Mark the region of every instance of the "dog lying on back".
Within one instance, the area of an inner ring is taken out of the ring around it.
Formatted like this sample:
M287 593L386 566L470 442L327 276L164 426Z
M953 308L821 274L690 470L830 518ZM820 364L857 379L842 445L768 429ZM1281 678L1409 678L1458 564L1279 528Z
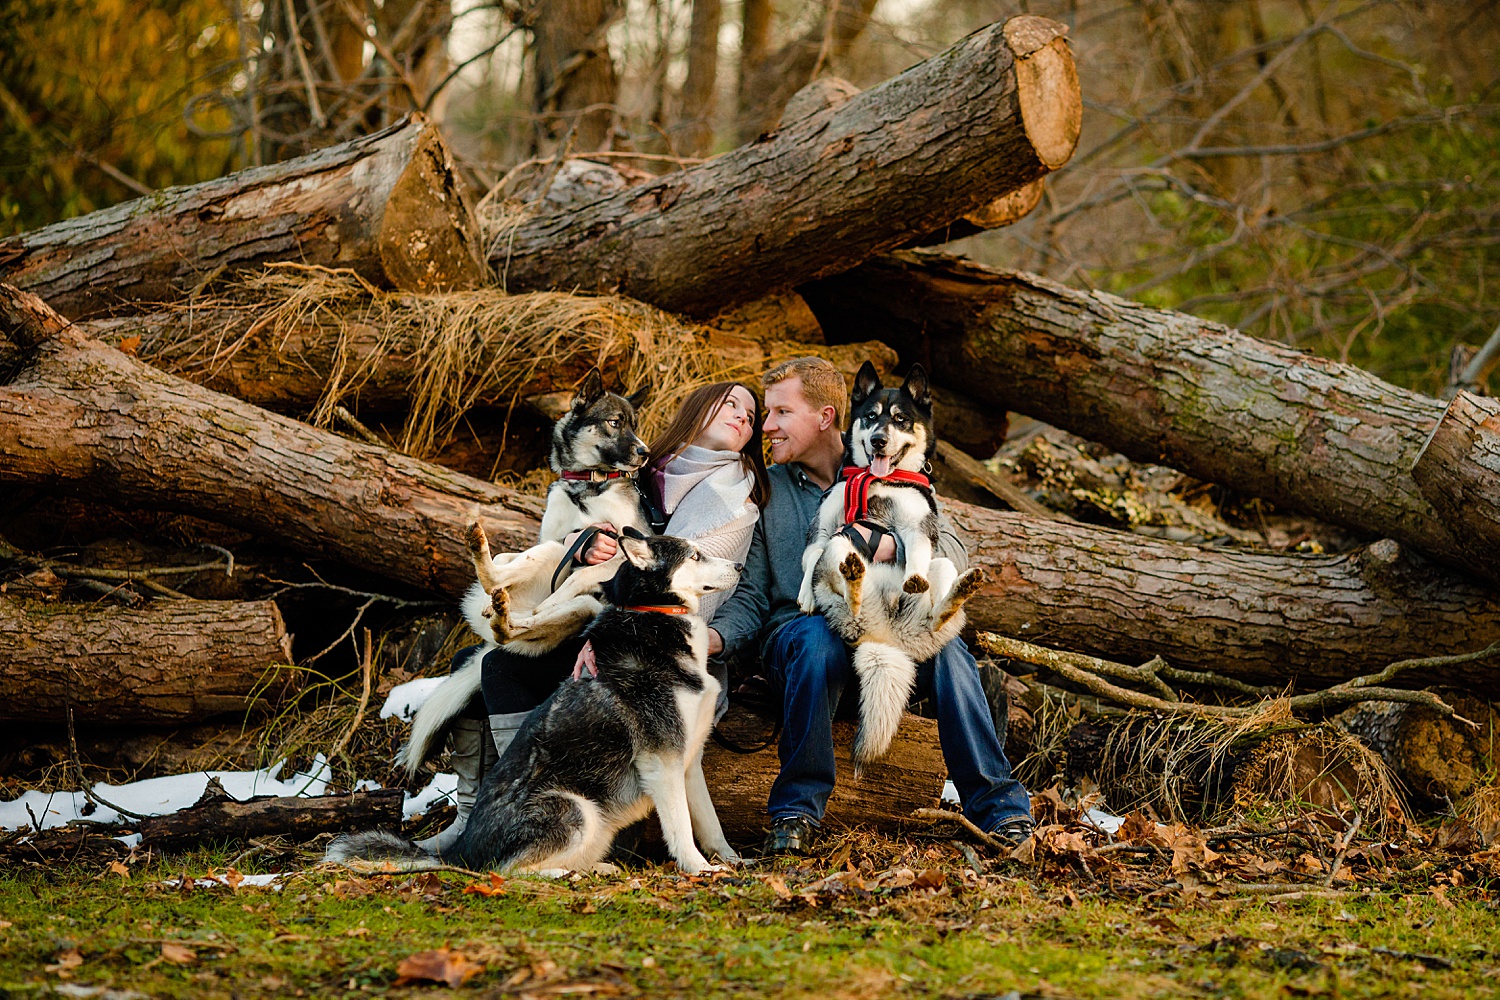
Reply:
M428 853L410 841L384 831L346 835L329 845L327 861L390 861L407 870L446 862L474 869L588 869L604 858L618 830L657 811L667 848L684 873L714 869L697 845L729 864L740 860L725 839L702 773L701 756L713 719L720 684L707 670L707 628L696 613L701 595L735 586L741 566L705 555L690 541L668 536L645 537L628 528L619 538L623 559L616 576L602 587L608 604L584 632L596 652L598 679L565 681L527 720L495 766L485 775L473 811L456 844L440 855Z
M411 737L396 759L413 778L449 724L481 688L481 660L491 650L501 646L520 655L538 656L555 648L601 610L600 587L616 573L624 557L620 554L595 566L572 566L570 574L553 588L571 558L565 538L598 522L649 533L649 517L633 475L647 459L647 445L635 434L636 408L646 397L644 388L628 397L605 391L599 370L591 368L553 431L548 464L560 477L549 489L538 544L521 553L492 554L483 528L477 523L469 525L467 539L477 579L460 603L464 618L485 644L431 693L414 718Z
M960 576L951 560L936 554L939 537L938 507L926 470L936 446L930 387L924 368L914 365L901 388L884 388L874 367L868 360L857 374L851 396L851 425L844 481L834 485L822 502L803 557L804 577L798 603L805 613L822 613L833 631L854 647L852 666L860 683L860 725L853 752L856 770L887 752L915 684L916 663L933 658L964 626L963 604L983 585L983 571L973 567ZM895 535L899 561L879 564L872 559L882 533ZM868 544L852 529L857 524L870 528L873 536Z

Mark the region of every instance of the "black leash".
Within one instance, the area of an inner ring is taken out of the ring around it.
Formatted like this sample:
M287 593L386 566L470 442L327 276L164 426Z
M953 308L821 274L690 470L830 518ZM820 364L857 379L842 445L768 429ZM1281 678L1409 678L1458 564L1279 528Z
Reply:
M559 583L559 579L565 568L575 565L575 561L579 553L587 551L592 545L595 539L601 534L618 540L618 535L613 531L591 525L580 532L578 537L568 549L554 570L550 586L551 591L556 592Z
M889 533L886 529L872 521L861 519L846 525L838 533L847 537L856 550L862 555L867 562L875 562L875 553L881 542ZM856 526L863 526L871 532L868 541L856 530Z

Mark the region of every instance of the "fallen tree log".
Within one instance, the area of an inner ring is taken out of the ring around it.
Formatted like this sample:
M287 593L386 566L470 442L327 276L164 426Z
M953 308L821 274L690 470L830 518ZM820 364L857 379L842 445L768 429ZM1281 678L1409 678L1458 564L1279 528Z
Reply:
M1408 703L1376 701L1361 704L1344 711L1334 721L1343 729L1359 737L1394 770L1407 790L1424 806L1449 807L1484 785L1500 760L1500 709L1469 692L1439 692L1460 716L1479 724L1471 727L1425 706Z
M1175 668L1215 671L1248 682L1310 689L1339 683L1378 670L1395 659L1474 653L1500 639L1500 593L1415 556L1389 538L1345 555L1292 555L1183 544L1069 522L1054 521L949 502L946 509L968 543L972 562L985 567L990 579L967 606L969 626L1115 661L1144 662L1159 653ZM1437 667L1392 683L1401 686L1500 684L1500 660Z
M670 310L706 316L733 304L843 270L877 253L937 230L1060 167L1072 156L1082 116L1077 77L1061 23L1027 15L985 28L920 64L824 113L807 116L759 140L708 161L584 205L521 216L492 238L490 263L510 291L552 288L617 291Z
M460 594L473 580L472 562L463 539L464 525L478 517L500 550L518 551L536 542L542 501L372 445L354 442L186 382L70 330L30 346L27 363L9 384L0 385L0 481L47 488L116 505L191 513L256 533L305 555L332 558L391 579L452 595ZM0 330L18 343L45 336L45 331ZM26 296L0 285L0 296Z
M1500 564L1500 401L1461 391L1452 400L1417 457L1411 474L1419 489L1452 530L1455 538L1473 563Z
M218 180L171 189L0 241L0 279L41 296L54 308L74 318L118 310L129 303L170 300L189 295L223 273L280 260L354 269L374 283L412 290L475 287L486 279L477 226L465 201L450 156L436 128L416 114L384 130L281 163L236 172Z
M217 714L242 713L257 702L273 703L298 689L296 674L288 673L262 688L268 669L291 662L290 638L274 601L155 601L142 608L123 608L110 604L21 604L0 596L0 700L0 722L64 722L70 705L77 720L95 723L164 723L194 721Z
M1197 477L1369 534L1392 538L1450 565L1500 583L1500 560L1476 560L1419 490L1410 471L1427 435L1443 414L1441 402L1383 382L1358 368L1320 359L1183 314L1157 310L1107 294L1079 291L1035 276L1004 273L932 254L899 253L800 289L833 343L876 336L897 348L905 362L923 361L937 381L1098 441L1136 460L1169 465Z
M179 851L204 843L242 842L257 837L283 836L302 843L317 835L375 828L400 829L404 792L396 788L303 798L290 796L254 798L243 802L231 798L211 782L198 804L175 813L138 821L143 845L158 851Z
M936 806L947 772L938 743L937 721L906 713L888 754L865 768L861 779L853 778L851 751L856 723L840 719L833 722L837 778L824 822L835 827L863 826L892 833L910 821L913 809ZM781 768L775 744L752 754L736 754L711 741L704 749L703 769L716 811L727 837L735 844L758 844L770 822L765 810L770 789ZM748 743L769 736L765 722L739 705L733 705L719 728Z

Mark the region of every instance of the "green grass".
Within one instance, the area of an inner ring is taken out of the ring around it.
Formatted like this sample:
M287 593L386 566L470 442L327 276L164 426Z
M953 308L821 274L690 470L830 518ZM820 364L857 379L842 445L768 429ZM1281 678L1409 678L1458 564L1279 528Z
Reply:
M0 873L0 990L3 996L45 996L63 978L46 968L74 948L82 958L66 981L131 989L153 997L347 996L356 991L408 997L449 989L438 985L394 986L400 961L412 953L449 946L485 967L459 991L469 995L606 996L976 997L1009 993L1085 997L1492 996L1500 982L1500 912L1484 879L1449 889L1446 897L1421 894L1442 864L1408 874L1409 896L1390 882L1386 895L1288 902L1184 900L1169 872L1134 863L1052 878L1009 863L976 880L948 845L899 845L886 849L885 864L942 871L941 887L814 892L812 905L801 890L830 872L827 859L690 880L656 867L567 881L513 877L493 897L462 891L476 880L456 873L359 877L346 872L311 871L291 878L284 890L204 888L183 892L164 883L176 874L224 871L230 855L206 853L132 866L127 877L84 866L34 867ZM188 965L161 960L163 942L183 942L196 956ZM1453 968L1371 952L1376 947L1446 958ZM1117 879L1132 889L1111 897Z

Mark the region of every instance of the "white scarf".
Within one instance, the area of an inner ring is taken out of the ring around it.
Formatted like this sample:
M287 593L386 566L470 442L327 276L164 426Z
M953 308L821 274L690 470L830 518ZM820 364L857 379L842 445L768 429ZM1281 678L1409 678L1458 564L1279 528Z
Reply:
M754 478L743 466L740 453L726 450L712 450L688 444L661 469L663 511L670 516L665 534L694 539L705 535L744 515L754 484ZM694 498L684 506L680 503L691 492Z

